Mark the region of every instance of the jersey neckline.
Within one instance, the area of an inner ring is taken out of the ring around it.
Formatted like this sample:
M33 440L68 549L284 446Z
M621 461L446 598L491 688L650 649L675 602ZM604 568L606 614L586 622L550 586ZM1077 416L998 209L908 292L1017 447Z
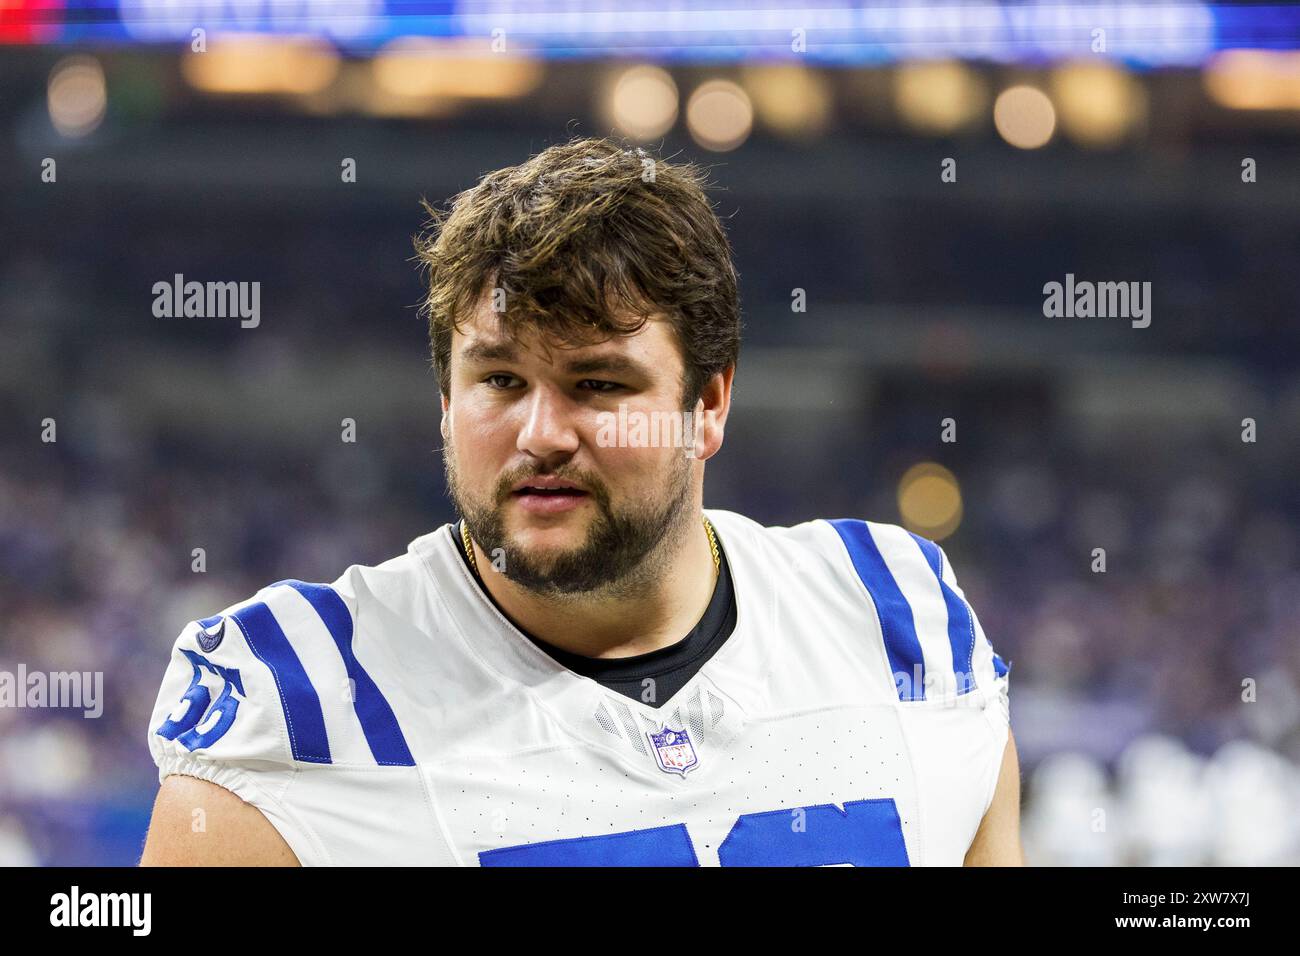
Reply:
M433 595L445 608L457 634L470 653L501 680L518 685L565 724L586 739L608 748L608 736L592 718L601 703L608 700L624 703L649 721L661 723L704 687L727 702L724 719L714 732L727 738L739 730L746 717L767 699L766 662L773 648L754 631L757 619L776 620L777 583L754 555L745 552L766 543L749 527L752 521L732 512L705 509L723 548L727 546L736 608L736 621L729 639L664 704L654 707L624 695L564 666L536 645L515 627L483 592L464 558L454 522L412 541L410 547L430 577ZM733 665L743 654L749 658L740 666ZM713 679L725 669L726 680ZM458 586L447 587L448 580L458 581Z
M736 604L732 574L726 552L719 541L720 570L708 604L698 621L683 637L669 645L642 654L613 658L600 658L583 655L558 647L533 634L509 617L488 590L479 576L473 575L475 585L505 619L520 633L545 653L570 671L593 680L606 689L627 697L639 697L644 681L664 682L673 689L663 703L654 707L659 710L723 647L735 630ZM463 542L460 521L453 526L453 537ZM632 695L621 690L615 684L634 684ZM462 547L457 552L466 566L471 567Z

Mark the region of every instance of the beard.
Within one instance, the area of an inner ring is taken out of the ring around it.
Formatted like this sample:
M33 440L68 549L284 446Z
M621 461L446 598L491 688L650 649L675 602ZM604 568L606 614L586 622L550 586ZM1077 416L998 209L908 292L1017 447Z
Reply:
M684 456L672 456L669 476L651 486L665 491L657 497L642 496L626 506L613 507L607 487L595 476L565 465L547 472L525 466L503 475L487 498L476 497L461 481L453 445L445 444L444 461L449 495L474 540L487 554L505 556L501 571L509 580L541 596L560 598L600 593L611 596L630 596L651 587L667 557L689 529L691 512L691 460ZM572 481L587 491L596 512L581 543L563 551L530 552L512 540L506 529L505 510L517 482L542 475Z

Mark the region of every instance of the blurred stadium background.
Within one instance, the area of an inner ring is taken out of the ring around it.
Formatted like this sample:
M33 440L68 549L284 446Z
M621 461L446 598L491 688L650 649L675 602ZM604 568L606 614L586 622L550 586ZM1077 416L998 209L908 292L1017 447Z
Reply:
M377 563L452 516L442 488L435 383L429 373L410 238L420 225L419 196L438 201L570 134L617 135L711 167L737 256L747 328L726 449L709 465L706 502L776 524L843 515L896 521L943 541L995 647L1012 663L1012 718L1024 772L1024 834L1031 864L1300 863L1300 494L1300 163L1300 10L1277 5L1022 3L541 3L273 0L0 0L0 671L102 670L106 701L99 720L72 711L0 708L0 864L129 864L136 861L156 783L144 733L171 642L182 626L281 578L332 581L348 563ZM1152 323L1043 317L1043 284L1065 278L1152 282ZM179 272L188 279L262 282L262 320L154 318L152 285ZM339 441L342 418L357 420L356 444ZM957 159L957 182L940 182L943 158ZM940 441L942 419L956 420L957 442ZM1243 418L1257 420L1258 441L1242 442ZM57 442L40 441L44 419L57 421ZM1093 548L1106 549L1107 572L1093 573ZM206 549L207 572L191 572L196 547Z

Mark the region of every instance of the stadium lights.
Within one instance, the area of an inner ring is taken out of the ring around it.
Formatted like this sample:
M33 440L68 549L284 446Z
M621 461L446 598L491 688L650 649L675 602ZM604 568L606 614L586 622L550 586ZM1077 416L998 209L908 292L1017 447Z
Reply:
M954 473L942 465L932 462L922 462L910 467L900 480L897 490L897 502L902 523L910 530L936 541L941 541L955 532L961 523L963 512L962 498L959 483Z
M1051 79L1051 86L1062 128L1072 139L1086 146L1105 147L1118 143L1146 118L1147 100L1145 89L1135 79L1122 69L1105 62L1095 61L1066 64L1055 71Z
M1049 142L1055 130L1056 116L1054 107L1048 96L1037 88L1026 85L1017 85L1004 90L997 98L994 105L994 123L999 133L1010 145L1026 150L1039 148Z
M758 119L768 128L789 136L815 134L823 131L830 121L832 100L828 84L820 72L800 65L788 64L767 64L758 66L747 66L742 71L743 83L752 100Z
M693 138L703 148L718 152L730 151L741 145L749 137L753 123L753 108L748 95L740 86L728 80L710 80L701 85L691 96L687 106L687 124Z
M1205 68L1203 79L1206 91L1217 104L1231 109L1252 110L1300 110L1300 52L1267 50L1240 49L1226 51L1214 57Z
M339 56L328 42L308 37L288 37L257 34L222 34L210 37L207 52L187 53L181 64L182 74L192 87L203 92L219 94L291 94L306 95L319 92L333 82L339 70Z
M937 60L901 64L893 76L893 90L895 107L903 121L909 126L921 132L941 135L954 133L975 123L987 110L988 90L982 78L971 68L958 62Z
M47 103L50 119L56 130L65 137L75 138L87 135L99 126L105 114L107 100L105 76L101 65L94 57L83 55L74 55L59 61L52 70L47 88Z
M373 76L379 88L392 96L409 98L496 99L517 97L533 91L541 82L543 71L542 65L529 57L513 54L485 52L484 44L476 40L439 40L427 37L408 36L395 39L381 49L372 63Z
M603 108L607 121L634 139L645 141L657 138L667 132L676 120L679 108L679 93L676 85L668 72L656 66L643 65L624 70L608 87L605 94Z

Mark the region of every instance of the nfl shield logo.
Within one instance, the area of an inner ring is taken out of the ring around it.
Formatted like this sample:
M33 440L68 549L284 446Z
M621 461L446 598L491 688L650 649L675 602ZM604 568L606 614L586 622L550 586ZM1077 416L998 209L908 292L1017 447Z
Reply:
M665 727L659 732L651 732L647 733L660 768L666 772L677 773L684 776L687 772L697 766L699 762L697 755L688 734L685 730L672 730Z

